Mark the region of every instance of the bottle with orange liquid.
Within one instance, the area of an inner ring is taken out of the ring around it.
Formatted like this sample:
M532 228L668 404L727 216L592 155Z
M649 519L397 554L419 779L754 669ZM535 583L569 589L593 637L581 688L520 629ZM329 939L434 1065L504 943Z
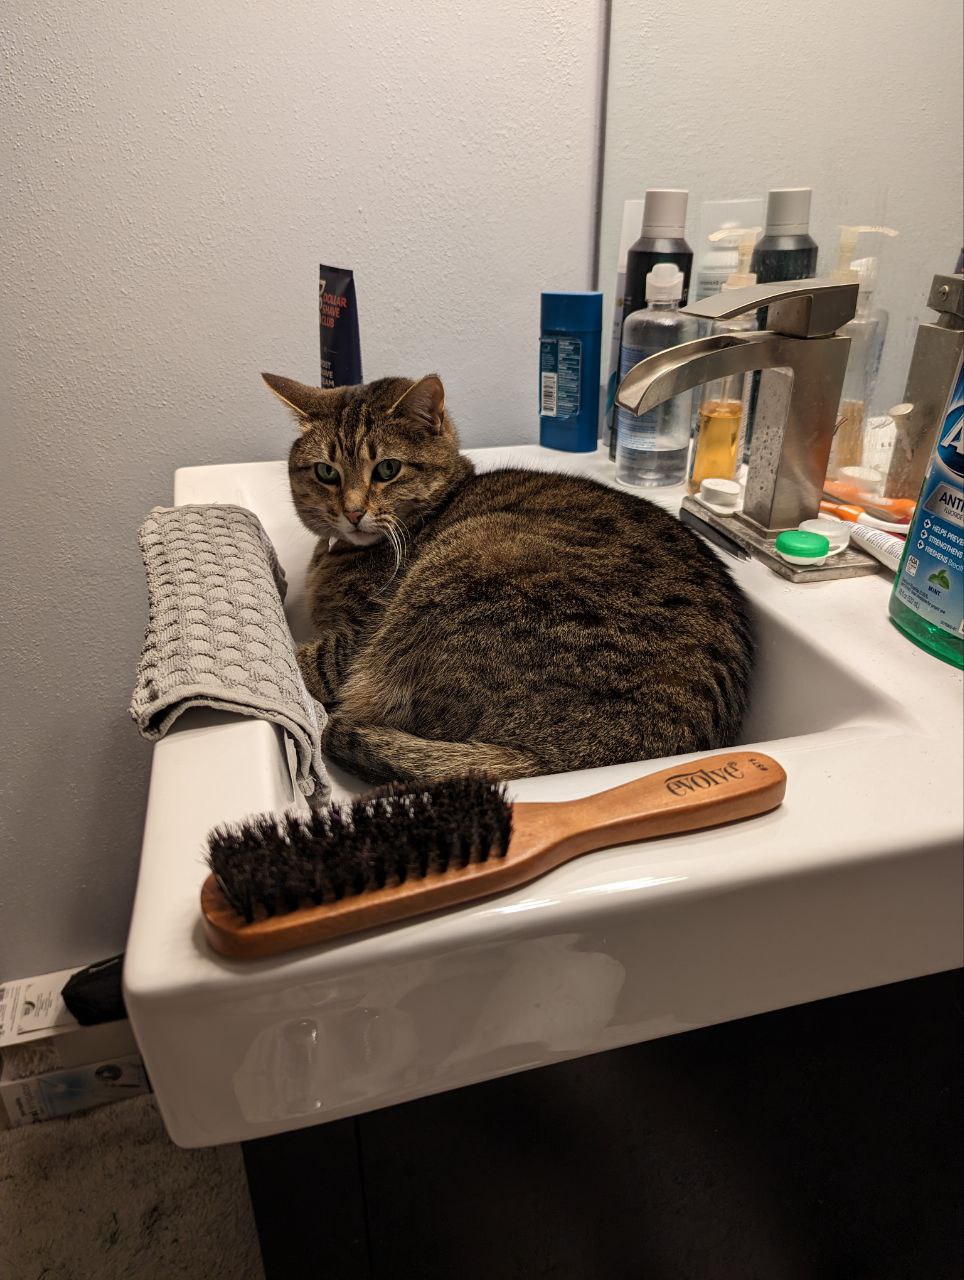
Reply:
M705 479L735 479L741 465L752 377L741 373L713 381L705 386L699 409L687 480L688 492L696 493ZM748 270L756 238L761 227L724 229L709 236L710 240L737 239L739 243L737 270L723 283L722 292L756 284L756 276ZM751 314L713 323L711 333L743 332L757 328L756 316Z

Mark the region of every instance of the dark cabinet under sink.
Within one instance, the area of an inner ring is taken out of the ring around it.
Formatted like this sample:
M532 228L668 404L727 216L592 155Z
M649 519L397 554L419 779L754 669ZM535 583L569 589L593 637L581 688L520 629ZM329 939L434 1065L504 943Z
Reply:
M709 1028L536 1070L319 1127L243 1144L268 1280L537 1280L957 1280L962 1252L962 985L960 972L928 977Z

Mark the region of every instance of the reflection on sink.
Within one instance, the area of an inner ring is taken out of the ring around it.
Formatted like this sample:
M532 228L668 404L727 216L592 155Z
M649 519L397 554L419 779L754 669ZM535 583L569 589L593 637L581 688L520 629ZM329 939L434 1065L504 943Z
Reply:
M739 744L765 742L812 734L836 728L860 718L879 719L887 714L893 720L897 708L869 684L864 682L826 653L809 644L804 636L789 626L776 614L751 601L756 631L758 647L749 708L739 740Z

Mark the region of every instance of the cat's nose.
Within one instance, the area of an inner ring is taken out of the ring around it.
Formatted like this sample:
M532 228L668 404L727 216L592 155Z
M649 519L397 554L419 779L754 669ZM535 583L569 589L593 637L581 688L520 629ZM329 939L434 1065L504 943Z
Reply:
M344 513L346 517L353 526L357 526L365 514L364 509L346 509Z

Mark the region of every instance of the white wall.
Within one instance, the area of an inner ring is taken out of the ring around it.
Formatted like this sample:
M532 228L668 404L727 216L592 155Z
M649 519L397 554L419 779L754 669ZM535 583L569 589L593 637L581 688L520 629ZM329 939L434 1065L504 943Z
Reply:
M149 753L125 714L147 611L135 529L152 504L168 501L175 466L284 456L291 424L258 379L262 368L313 381L318 371L317 268L320 259L356 269L366 377L440 371L464 439L474 445L534 438L539 292L589 286L602 0L446 1L289 0L285 5L229 0L145 6L114 0L74 0L58 7L28 0L6 9L2 46L12 78L4 92L3 413L4 614L3 829L0 846L0 978L93 960L123 946L138 852Z
M921 316L933 273L954 271L962 240L962 9L959 0L811 0L807 5L738 0L720 6L692 0L661 4L651 0L614 0L608 98L601 269L610 314L622 201L643 195L649 185L690 189L689 241L695 250L701 200L763 196L771 186L813 187L813 234L821 248L820 273L833 269L839 223L892 225L901 231L882 261L878 302L890 311L891 323L878 390L883 409L901 400L914 333Z

